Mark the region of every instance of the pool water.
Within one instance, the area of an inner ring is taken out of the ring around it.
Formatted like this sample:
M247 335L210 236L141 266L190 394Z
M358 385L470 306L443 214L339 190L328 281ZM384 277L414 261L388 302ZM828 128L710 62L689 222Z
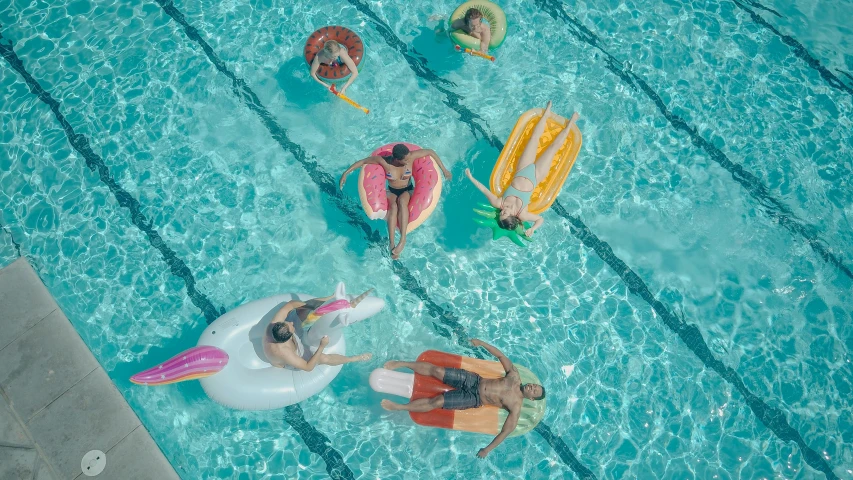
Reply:
M183 479L203 478L853 478L853 255L853 140L853 39L847 21L853 14L850 2L665 1L579 2L501 2L511 25L494 63L457 54L429 16L453 12L455 2L306 1L200 2L11 2L0 7L2 66L0 70L0 266L25 255ZM346 331L350 352L372 351L374 361L348 366L324 392L284 411L246 412L223 408L206 397L197 381L150 389L130 384L128 377L194 345L203 329L223 311L281 291L328 295L338 280L354 291L373 287L388 304L382 313ZM548 412L536 432L507 440L483 462L474 457L489 437L415 426L405 414L384 412L366 377L387 359L410 359L429 348L482 357L467 345L475 336L492 343L541 377L548 391ZM572 173L529 249L494 242L472 220L480 195L462 174L467 167L484 182L518 115L551 99L557 114L580 113L584 144ZM341 193L336 180L347 166L390 141L409 141L437 151L453 174L434 215L413 234L399 263L389 260L384 224L365 219L352 177ZM301 52L311 31L334 23L358 31L367 46L364 70L346 94L372 110L369 116L330 96L309 78Z

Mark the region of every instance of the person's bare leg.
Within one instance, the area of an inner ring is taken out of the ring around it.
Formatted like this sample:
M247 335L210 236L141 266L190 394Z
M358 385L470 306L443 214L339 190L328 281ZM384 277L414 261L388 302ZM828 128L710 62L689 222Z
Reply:
M387 198L388 200L389 209L386 216L388 226L389 242L389 251L393 251L395 247L395 240L396 228L398 220L397 208L397 196L388 192Z
M552 165L554 158L565 142L572 129L574 122L574 116L572 119L549 146L535 162L535 175L538 182L544 179L547 175Z
M547 120L550 116L551 103L549 100L543 115L538 121L520 157L516 168L516 172L520 171L526 167L536 162L536 155L540 139L543 135Z
M384 364L384 369L393 370L400 368L408 368L414 371L415 373L426 376L431 376L443 382L445 370L444 367L440 367L426 362L413 362L393 361L389 361Z
M372 353L365 353L363 354L357 355L349 357L337 354L322 354L318 363L320 364L334 366L341 365L349 363L366 361L372 359Z
M409 211L408 207L411 196L410 192L403 192L398 198L397 204L398 218L401 235L396 247L392 249L392 259L398 259L405 246L406 240L406 232L409 222Z
M423 398L411 401L407 404L400 404L386 399L381 401L381 405L384 409L392 411L403 410L413 412L427 412L433 410L442 408L444 404L444 395L443 394L430 398Z

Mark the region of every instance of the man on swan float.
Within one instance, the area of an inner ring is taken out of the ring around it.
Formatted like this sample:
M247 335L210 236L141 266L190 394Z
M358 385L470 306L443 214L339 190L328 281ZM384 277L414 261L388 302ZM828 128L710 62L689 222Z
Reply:
M478 452L478 458L484 458L516 429L521 412L524 399L539 400L545 398L545 389L540 385L531 383L522 385L519 372L510 360L498 349L478 339L472 339L471 344L476 347L481 346L498 359L506 373L505 377L497 379L483 379L478 374L462 369L441 367L425 362L388 361L383 367L389 370L408 368L421 375L434 377L441 382L455 389L431 398L420 398L403 405L386 399L381 401L381 406L387 410L403 410L413 412L426 412L437 409L460 410L479 407L483 405L490 405L505 409L509 414L500 432L489 445Z
M309 326L322 315L344 308L355 308L361 300L365 298L372 289L370 289L352 301L341 300L322 306L335 295L305 301L291 300L284 304L267 327L263 341L263 349L271 365L275 367L296 370L312 371L317 365L328 365L335 366L355 362L368 361L372 356L371 352L349 357L337 354L326 354L322 352L329 342L327 335L321 339L317 348L313 353L302 343L303 327Z

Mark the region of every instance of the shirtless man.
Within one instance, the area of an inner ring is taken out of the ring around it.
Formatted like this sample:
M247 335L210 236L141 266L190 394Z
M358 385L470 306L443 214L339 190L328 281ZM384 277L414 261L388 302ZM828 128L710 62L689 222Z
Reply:
M393 259L398 259L406 243L407 228L409 223L409 202L414 186L412 182L412 165L416 159L428 156L433 158L447 180L453 175L446 168L435 151L430 149L423 149L410 151L406 145L401 143L394 146L392 150L392 155L384 157L380 156L371 156L353 163L342 175L339 184L340 188L343 189L347 177L351 172L368 164L378 164L385 170L388 188L387 194L389 209L386 215L388 227L391 254ZM398 226L401 233L399 242L395 245L395 232Z
M367 361L373 356L369 353L350 357L336 354L324 354L323 350L329 341L327 336L323 337L316 351L312 354L309 348L303 345L301 339L303 335L302 322L306 320L308 314L322 305L334 296L312 299L305 302L294 300L287 302L276 314L266 330L263 342L263 349L270 364L276 367L294 370L312 371L317 365L340 365L353 362Z
M489 405L496 406L507 410L509 414L500 432L488 446L478 451L478 458L484 458L509 435L516 429L524 399L540 400L545 397L545 388L537 384L522 385L518 371L509 359L495 347L477 339L472 339L471 344L476 347L481 346L498 359L507 375L500 379L483 379L477 374L460 369L440 367L424 362L389 361L383 367L388 369L408 368L421 375L432 376L449 386L455 389L438 396L414 400L406 404L399 404L386 399L381 402L382 407L388 410L401 410L417 412L425 412L437 409L459 410Z

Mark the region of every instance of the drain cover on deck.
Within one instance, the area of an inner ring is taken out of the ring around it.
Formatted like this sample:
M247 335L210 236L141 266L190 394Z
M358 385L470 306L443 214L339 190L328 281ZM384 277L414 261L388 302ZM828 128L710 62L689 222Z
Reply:
M106 457L105 453L99 450L91 450L82 458L81 467L83 473L88 476L95 476L99 474L104 470L106 463Z

